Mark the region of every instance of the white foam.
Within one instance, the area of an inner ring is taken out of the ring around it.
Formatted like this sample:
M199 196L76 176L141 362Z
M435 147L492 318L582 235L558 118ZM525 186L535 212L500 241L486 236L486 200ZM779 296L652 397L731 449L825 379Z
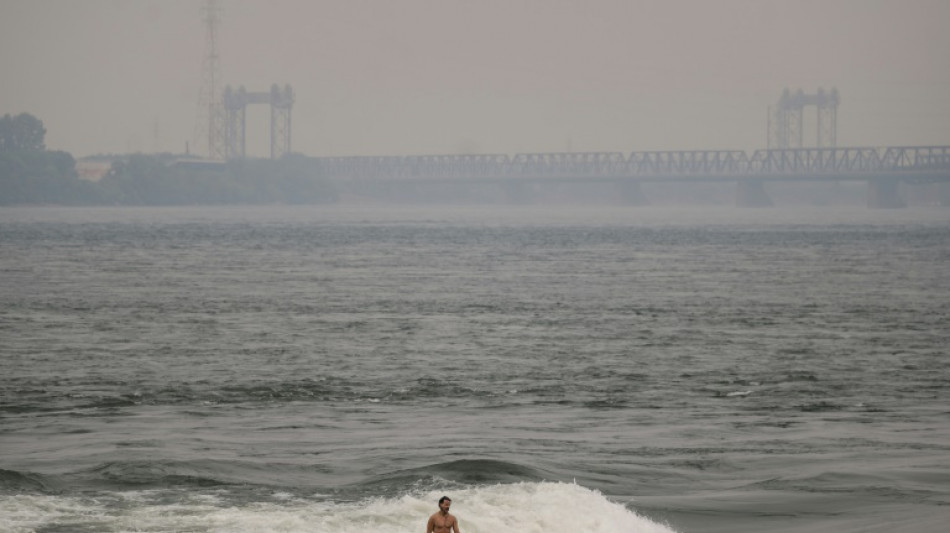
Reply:
M750 389L746 391L736 391L730 392L725 395L728 397L744 397L749 395L753 393Z
M621 505L610 501L597 491L590 490L575 484L553 483L522 483L470 489L453 496L453 511L459 518L463 530L467 533L511 532L552 533L672 533L671 529L640 516ZM427 502L430 509L433 503Z
M148 498L140 496L137 503L135 493L124 493L131 505L107 506L76 498L53 496L16 496L0 498L0 514L9 519L0 525L0 533L25 533L45 526L68 523L109 531L188 531L218 533L295 533L299 532L348 533L371 531L378 533L413 533L423 530L429 515L437 510L436 503L441 493L404 495L396 499L380 499L350 503L318 502L289 498L277 503L255 503L240 507L223 507L212 499L183 495L182 503L166 505L147 503ZM574 484L556 483L520 483L459 490L449 494L453 501L452 512L459 518L461 530L466 533L671 533L671 529L640 516L621 505L610 501L599 493Z

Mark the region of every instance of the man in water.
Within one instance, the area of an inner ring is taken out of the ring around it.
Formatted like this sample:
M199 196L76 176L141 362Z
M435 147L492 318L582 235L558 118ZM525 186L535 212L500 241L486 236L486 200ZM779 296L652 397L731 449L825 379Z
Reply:
M450 533L448 532L460 533L457 517L449 513L451 503L451 499L446 496L444 496L439 499L438 505L440 510L432 515L427 522L426 533Z

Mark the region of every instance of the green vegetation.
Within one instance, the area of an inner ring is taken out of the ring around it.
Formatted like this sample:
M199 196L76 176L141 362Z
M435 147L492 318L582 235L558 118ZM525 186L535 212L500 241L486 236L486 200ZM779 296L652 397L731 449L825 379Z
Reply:
M58 151L0 151L0 205L29 204L60 204L69 205L97 203L99 195L95 184L79 179L75 169L75 161L69 153Z
M40 120L26 113L13 117L7 114L0 119L0 205L33 204L84 205L108 204L117 205L273 204L311 204L336 202L338 195L330 181L324 178L317 160L297 154L290 154L278 160L247 160L218 164L181 159L171 154L146 155L138 154L116 157L108 173L96 183L78 178L73 156L66 152L45 150L45 128Z
M95 202L97 196L94 185L79 179L75 169L75 161L70 153L45 150L45 129L42 122L30 114L24 113L14 116L7 114L0 118L0 205L53 203L60 204L79 204Z
M4 115L0 120L0 152L21 151L40 151L45 150L45 135L46 131L41 120L27 113L22 113L16 116Z

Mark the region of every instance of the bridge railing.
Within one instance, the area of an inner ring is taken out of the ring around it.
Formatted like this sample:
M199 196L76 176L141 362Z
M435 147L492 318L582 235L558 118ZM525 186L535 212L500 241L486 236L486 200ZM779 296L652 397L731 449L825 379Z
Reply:
M881 170L881 161L877 150L873 148L807 148L799 149L756 150L750 160L749 173L758 174L781 173L828 173L874 171Z
M402 169L401 173L406 176L419 177L463 178L476 176L481 177L490 177L503 176L509 165L509 156L505 154L461 154L457 155L434 155L406 156L401 160Z
M339 156L337 157L324 157L318 158L322 169L327 176L338 178L390 178L401 177L402 161L403 157L399 156Z
M689 175L696 174L745 174L749 161L744 151L652 151L650 152L633 152L629 154L626 167L627 173L632 175L683 174Z
M625 159L623 154L619 152L589 152L585 153L523 153L517 154L511 159L510 176L523 176L539 177L543 176L560 177L613 176L622 174L625 166Z
M919 147L892 147L885 150L882 160L882 165L888 169L929 170L950 168L950 146L921 146Z

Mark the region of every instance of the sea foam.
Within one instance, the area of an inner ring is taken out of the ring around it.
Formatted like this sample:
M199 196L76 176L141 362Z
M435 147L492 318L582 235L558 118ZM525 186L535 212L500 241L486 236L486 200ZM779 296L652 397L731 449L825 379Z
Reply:
M78 529L117 532L146 531L177 531L251 533L343 533L361 531L373 531L379 533L414 533L423 530L429 515L436 511L439 492L406 495L397 498L350 502L309 501L305 499L290 499L279 502L251 503L238 507L221 505L212 498L183 494L178 503L159 505L149 502L153 495L125 492L126 505L102 505L93 499L58 496L17 496L0 498L0 509L13 520L0 526L2 533L18 533L67 524ZM485 486L458 490L448 495L453 499L452 512L458 517L462 532L473 533L673 533L672 529L641 516L597 492L575 484L542 482Z

